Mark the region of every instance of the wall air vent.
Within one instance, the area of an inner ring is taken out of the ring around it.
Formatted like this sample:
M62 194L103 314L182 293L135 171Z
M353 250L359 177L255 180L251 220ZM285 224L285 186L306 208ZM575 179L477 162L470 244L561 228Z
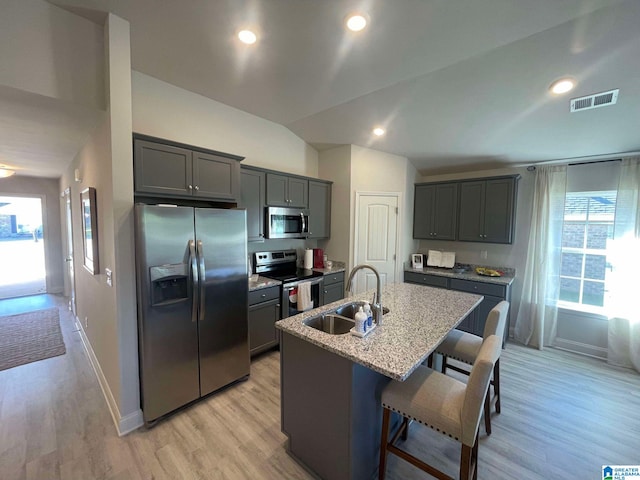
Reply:
M613 90L599 93L583 97L571 99L570 104L570 112L574 112L591 109L612 105L616 104L618 96L619 89L615 89Z

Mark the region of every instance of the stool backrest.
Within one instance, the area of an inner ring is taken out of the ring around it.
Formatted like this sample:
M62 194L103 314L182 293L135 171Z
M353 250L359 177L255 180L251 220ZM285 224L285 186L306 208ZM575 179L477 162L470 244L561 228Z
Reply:
M492 335L487 338L485 338L472 368L465 392L465 396L461 413L461 425L462 435L461 442L466 445L473 447L484 403L493 368L501 353L502 341L497 335Z
M510 304L506 301L501 301L488 314L483 333L483 338L485 339L492 335L497 335L502 343L504 336L506 323Z

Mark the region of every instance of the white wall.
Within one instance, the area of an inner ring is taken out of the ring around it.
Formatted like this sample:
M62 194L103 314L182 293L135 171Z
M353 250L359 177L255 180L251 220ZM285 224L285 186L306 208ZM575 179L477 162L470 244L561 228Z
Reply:
M346 145L320 152L319 167L320 177L334 182L332 194L332 226L331 239L319 242L330 258L346 262L349 269L354 266L355 208L356 192L399 193L399 240L397 254L397 281L402 281L402 273L403 263L410 253L416 251L417 243L412 238L413 184L418 178L417 171L407 158L355 145Z
M133 128L134 132L153 136L245 157L244 164L288 172L313 177L318 177L318 152L285 127L172 85L135 71L132 74L133 106Z
M319 152L319 178L332 181L331 218L331 238L327 240L319 240L319 246L324 249L329 259L345 262L349 267L352 263L349 256L351 251L350 244L351 194L351 145L345 145Z
M0 19L0 84L29 92L64 100L103 110L105 101L103 83L104 79L102 59L103 55L103 31L102 27L42 0L2 0Z
M118 431L123 433L142 424L139 400L139 388L134 254L133 239L133 181L131 127L131 84L129 46L129 23L110 14L104 28L106 56L105 81L109 92L107 110L101 122L60 180L60 190L71 189L77 314L89 353ZM89 186L96 189L98 226L99 272L93 275L83 267L82 221L79 202L80 192ZM113 287L107 286L105 271L106 267L113 271ZM74 179L74 169L79 169L82 181L77 183Z
M413 224L412 219L408 222L407 212L413 212L413 189L406 191L408 178L415 177L417 173L414 166L406 158L372 149L353 145L352 149L351 186L353 193L358 192L399 192L399 213L398 220L399 242L397 246L397 261L396 281L403 281L402 273L404 260L409 257L410 253L415 253L415 243L412 239L412 230ZM350 226L351 238L355 239L355 198L354 203L354 210Z
M529 172L524 168L508 168L442 175L427 175L422 177L421 182L432 182L517 174L521 175L518 185L515 238L513 244L509 245L476 243L472 242L420 240L419 252L426 254L429 249L447 250L456 252L456 261L461 263L478 264L499 267L510 267L516 269L516 277L512 285L512 303L510 317L512 330L519 310L522 288L522 280L524 276L528 247L529 229L535 179L535 172ZM487 251L487 260L481 258L481 251Z

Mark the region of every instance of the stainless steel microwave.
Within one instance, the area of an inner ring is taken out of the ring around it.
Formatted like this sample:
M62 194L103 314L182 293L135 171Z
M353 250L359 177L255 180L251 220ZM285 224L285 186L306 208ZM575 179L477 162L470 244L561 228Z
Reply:
M306 209L294 208L266 207L266 217L265 222L266 238L307 238L309 234L309 211Z

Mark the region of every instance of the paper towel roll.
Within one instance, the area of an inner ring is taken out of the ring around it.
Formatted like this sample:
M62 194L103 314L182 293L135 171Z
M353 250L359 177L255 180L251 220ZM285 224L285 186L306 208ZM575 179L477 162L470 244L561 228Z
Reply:
M313 267L313 250L311 249L306 249L304 255L304 268L307 269L312 269Z

